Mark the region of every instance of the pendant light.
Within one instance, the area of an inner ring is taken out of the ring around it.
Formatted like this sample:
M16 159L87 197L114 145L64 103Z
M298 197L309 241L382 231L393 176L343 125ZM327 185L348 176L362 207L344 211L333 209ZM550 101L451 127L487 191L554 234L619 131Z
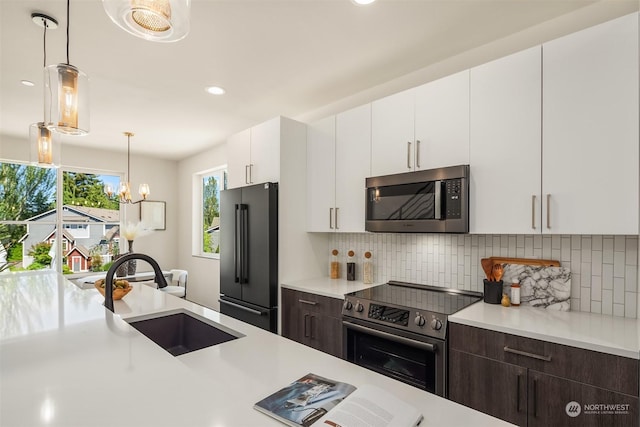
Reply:
M190 0L102 0L104 9L113 22L121 28L133 35L147 40L159 42L173 42L183 39L189 32Z
M69 12L70 0L67 0L67 33L66 52L67 62L61 64L45 67L45 105L50 106L45 113L45 121L49 129L55 132L72 135L85 135L89 133L89 84L87 75L69 63Z
M133 204L138 203L141 201L134 202L132 200L130 186L130 138L135 135L131 132L124 132L124 135L127 136L127 142L128 146L127 151L127 174L124 181L120 181L118 188L118 195L121 203L128 203ZM149 185L145 183L140 184L138 192L142 196L142 200L146 200L146 199L150 192ZM104 192L111 198L115 192L112 186L108 182L104 187Z
M59 164L60 145L58 139L58 135L52 133L46 126L44 121L31 124L29 130L29 136L31 151L30 159L32 163L37 163L42 166L55 166ZM46 41L47 29L55 29L59 26L57 20L47 15L39 13L32 13L31 16L33 22L37 25L43 28L43 68L46 68ZM44 103L45 115L47 108Z

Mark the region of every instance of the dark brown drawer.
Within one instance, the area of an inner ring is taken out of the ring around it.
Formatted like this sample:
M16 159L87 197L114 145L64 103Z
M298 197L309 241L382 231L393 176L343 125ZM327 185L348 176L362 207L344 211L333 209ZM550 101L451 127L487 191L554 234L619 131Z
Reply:
M305 292L290 289L286 288L282 288L283 300L285 299L283 295L287 294L286 299L290 302L295 304L307 311L320 313L327 316L336 317L340 318L342 308L343 300Z
M635 396L639 396L639 372L640 364L638 360L549 342L452 323L450 324L449 343L451 349L457 350L532 369L552 375Z

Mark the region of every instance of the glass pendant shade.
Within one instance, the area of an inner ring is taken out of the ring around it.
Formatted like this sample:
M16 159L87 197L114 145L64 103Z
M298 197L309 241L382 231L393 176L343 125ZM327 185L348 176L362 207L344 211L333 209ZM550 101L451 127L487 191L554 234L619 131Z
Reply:
M114 23L131 34L151 41L164 42L174 42L182 39L188 34L190 26L189 21L191 0L102 0L105 11Z
M129 182L120 182L119 187L118 193L122 202L131 202L132 198L131 197L130 186Z
M141 195L143 199L146 200L147 196L149 195L150 191L149 185L145 183L139 185L139 191L140 197Z
M45 66L45 107L45 122L48 128L55 132L72 135L84 135L89 133L89 84L87 75L72 65L66 64Z
M60 144L58 135L52 132L46 127L44 122L31 124L29 129L30 151L30 160L32 163L36 163L42 166L58 166L60 157Z

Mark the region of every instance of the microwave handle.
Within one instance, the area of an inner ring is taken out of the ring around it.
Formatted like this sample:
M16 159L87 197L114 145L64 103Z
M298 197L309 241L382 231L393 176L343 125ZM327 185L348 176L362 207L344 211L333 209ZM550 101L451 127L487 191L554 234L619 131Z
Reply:
M442 211L442 205L443 207L442 198L442 187L443 181L437 180L439 181L435 181L435 216L434 218L439 220L443 218Z

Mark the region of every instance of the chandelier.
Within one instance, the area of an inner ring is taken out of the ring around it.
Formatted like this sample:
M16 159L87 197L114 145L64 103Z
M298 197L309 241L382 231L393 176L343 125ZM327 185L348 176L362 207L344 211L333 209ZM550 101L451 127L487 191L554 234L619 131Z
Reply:
M124 135L127 136L127 175L125 176L125 180L120 182L118 188L118 194L120 203L126 203L131 204L140 203L141 201L146 199L150 192L149 185L145 183L139 185L138 192L143 199L135 202L132 201L130 181L130 138L135 135L131 132L124 132ZM115 192L111 184L107 183L104 187L104 192L111 198Z

